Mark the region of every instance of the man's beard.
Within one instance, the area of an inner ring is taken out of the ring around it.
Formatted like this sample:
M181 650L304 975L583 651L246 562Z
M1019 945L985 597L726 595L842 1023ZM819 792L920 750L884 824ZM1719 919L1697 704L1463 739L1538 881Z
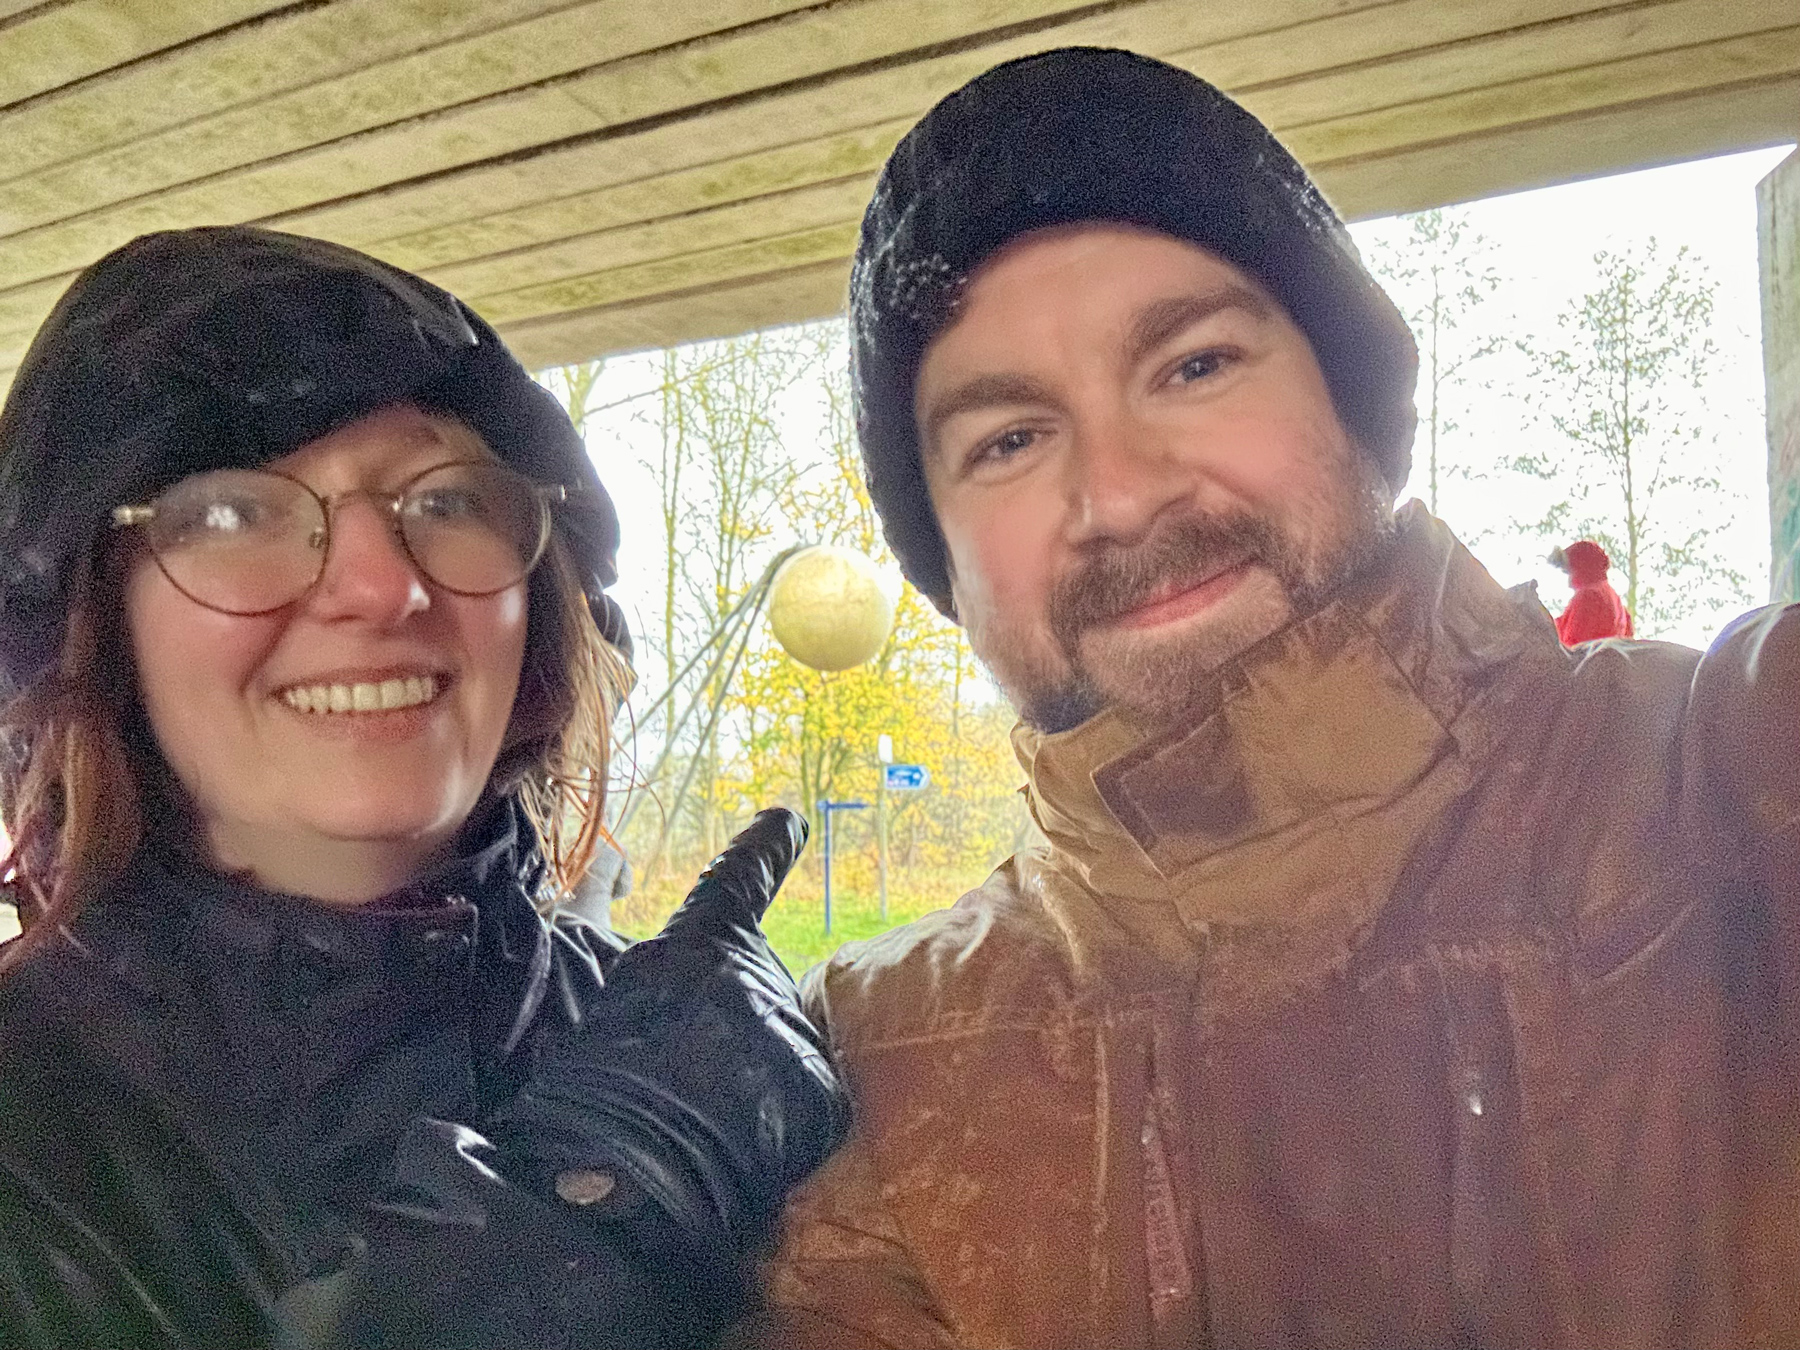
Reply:
M1047 606L1050 630L1065 663L1056 671L1028 669L1021 644L1002 628L969 636L1029 725L1048 733L1072 729L1113 703L1153 720L1166 720L1191 704L1221 666L1281 628L1324 607L1346 582L1372 565L1394 533L1393 515L1378 474L1349 464L1329 495L1334 528L1311 548L1269 518L1246 511L1217 512L1193 511L1163 520L1140 540L1094 548L1052 589ZM1287 603L1273 622L1269 605L1233 613L1228 596L1222 614L1196 626L1179 641L1134 643L1129 661L1094 662L1082 647L1121 618L1161 595L1177 594L1247 563L1257 569L1237 586L1277 584Z

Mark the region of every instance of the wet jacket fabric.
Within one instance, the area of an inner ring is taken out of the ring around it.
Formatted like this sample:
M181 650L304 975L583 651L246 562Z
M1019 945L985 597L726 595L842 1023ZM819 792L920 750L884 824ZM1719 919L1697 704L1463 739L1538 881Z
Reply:
M1574 590L1564 611L1556 620L1558 635L1565 646L1598 639L1633 636L1633 622L1624 602L1607 579L1611 559L1598 544L1584 540L1572 544L1566 551L1566 561Z
M543 870L525 823L505 806L489 816L478 847L400 896L356 909L336 909L264 892L199 870L167 852L147 850L125 881L89 906L61 938L0 978L0 1343L6 1346L693 1345L729 1310L705 1306L659 1252L655 1216L596 1225L508 1166L480 1128L517 1090L544 1042L581 1019L620 943L574 919L547 923L531 905Z
M1031 807L1049 845L1017 855L954 907L844 950L809 977L811 1010L828 1025L858 1104L853 1141L791 1201L782 1249L766 1275L772 1309L741 1338L766 1347L1496 1347L1800 1345L1800 1123L1793 1062L1800 1019L1800 606L1740 619L1707 654L1650 642L1566 650L1530 590L1505 591L1416 505L1385 570L1230 664L1186 719L1153 733L1111 711L1065 734L1015 733Z

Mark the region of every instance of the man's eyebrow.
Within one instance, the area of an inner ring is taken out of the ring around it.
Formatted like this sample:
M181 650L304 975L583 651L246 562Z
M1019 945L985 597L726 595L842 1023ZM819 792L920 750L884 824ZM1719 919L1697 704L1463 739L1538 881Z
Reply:
M1224 310L1239 309L1258 319L1267 319L1273 308L1264 297L1246 287L1227 285L1216 289L1166 298L1151 303L1136 316L1127 335L1125 353L1127 365L1132 365L1189 326Z
M975 377L953 388L928 405L921 430L921 450L931 453L943 424L956 415L993 407L1023 404L1046 404L1055 402L1046 387L1028 376L1009 374L989 374Z

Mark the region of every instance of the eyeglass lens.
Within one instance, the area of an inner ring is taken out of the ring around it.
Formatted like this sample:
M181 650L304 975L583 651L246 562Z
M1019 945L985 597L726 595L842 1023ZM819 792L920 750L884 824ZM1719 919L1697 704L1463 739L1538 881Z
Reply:
M149 544L164 572L181 591L203 605L235 614L264 613L297 600L320 578L326 561L330 509L301 483L272 472L254 470L218 470L183 479L156 499L148 530ZM408 483L394 519L404 548L426 579L445 590L466 595L491 594L514 584L530 572L542 555L549 533L549 510L528 480L498 465L454 463L436 467Z

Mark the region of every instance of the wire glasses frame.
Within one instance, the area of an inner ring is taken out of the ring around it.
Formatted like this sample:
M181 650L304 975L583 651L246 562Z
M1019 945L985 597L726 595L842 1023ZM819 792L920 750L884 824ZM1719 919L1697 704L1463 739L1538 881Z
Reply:
M569 487L541 484L495 462L460 460L431 465L391 492L357 489L324 497L293 477L271 469L218 469L185 478L147 503L115 507L111 514L113 529L142 528L159 569L184 596L208 609L244 617L270 613L302 599L324 575L336 510L349 499L368 498L383 514L410 563L432 584L455 595L478 597L501 592L529 575L547 551L554 507L568 501Z

